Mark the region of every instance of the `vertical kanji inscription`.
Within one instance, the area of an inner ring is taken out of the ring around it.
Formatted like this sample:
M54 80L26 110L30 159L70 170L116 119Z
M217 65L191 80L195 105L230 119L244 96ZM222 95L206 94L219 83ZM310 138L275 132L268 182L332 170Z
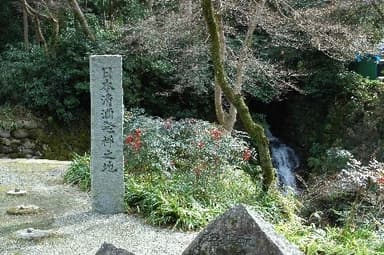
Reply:
M123 136L122 132L123 114L122 66L122 60L121 56L115 55L99 55L90 57L90 77L91 107L91 182L92 202L93 210L98 212L107 214L123 212L124 199L123 150Z

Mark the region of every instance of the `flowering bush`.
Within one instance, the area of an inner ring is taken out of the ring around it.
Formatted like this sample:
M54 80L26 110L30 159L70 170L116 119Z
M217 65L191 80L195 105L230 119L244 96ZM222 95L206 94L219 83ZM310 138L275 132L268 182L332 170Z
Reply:
M209 221L230 206L237 203L258 204L256 198L261 191L256 178L258 166L254 164L255 151L240 137L234 137L220 127L216 126L205 121L193 119L184 119L177 121L173 119L165 119L144 116L141 111L136 110L126 114L125 123L125 145L124 149L127 175L126 196L126 202L130 208L144 215L150 223L161 225L171 224L179 228L188 229L195 229L205 226ZM254 174L251 177L247 172Z
M243 203L250 205L264 214L267 218L275 220L288 217L286 213L293 210L291 205L286 206L280 194L276 191L265 194L257 177L260 173L259 166L254 164L255 151L247 145L244 139L245 134L240 132L234 137L219 127L204 121L193 119L188 119L176 121L172 119L165 120L146 116L137 110L126 114L124 130L125 178L125 200L128 210L136 212L144 216L148 222L157 225L172 225L177 228L191 230L206 226L208 222L233 205ZM75 159L68 173L67 182L72 183L83 183L86 189L90 189L89 156L83 156L81 161Z
M255 157L255 151L250 149L246 142L239 138L233 137L222 128L211 124L205 121L193 119L183 119L178 121L145 116L138 109L133 112L127 113L125 119L125 150L126 166L129 172L158 171L169 177L177 171L192 173L198 178L210 175L217 175L228 169L232 169L240 167L249 167L249 161Z

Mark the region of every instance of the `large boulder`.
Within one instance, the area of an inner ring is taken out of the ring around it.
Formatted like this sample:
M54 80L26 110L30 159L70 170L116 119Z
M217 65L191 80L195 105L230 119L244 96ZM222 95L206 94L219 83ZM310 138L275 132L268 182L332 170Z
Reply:
M120 248L118 248L111 244L104 242L101 247L96 253L95 255L136 255L132 253Z
M10 146L11 145L11 141L7 138L1 138L0 136L0 145Z
M0 129L0 137L5 138L10 138L11 136L11 135L10 131L6 130Z
M37 120L33 119L29 119L27 120L23 120L17 121L17 124L22 127L29 130L32 129L40 128L44 126Z
M28 131L26 130L28 129L20 128L18 129L16 129L11 132L11 134L14 138L18 139L22 139L28 137L29 135Z
M240 204L230 209L213 221L203 230L199 234L183 253L183 255L304 255L299 249L291 244L283 237L279 235L273 230L272 226L255 213L249 210L244 206Z

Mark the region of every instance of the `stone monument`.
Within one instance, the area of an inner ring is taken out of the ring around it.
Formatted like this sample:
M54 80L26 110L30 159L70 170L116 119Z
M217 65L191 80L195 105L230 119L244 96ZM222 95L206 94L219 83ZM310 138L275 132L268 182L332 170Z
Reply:
M94 211L105 214L111 214L123 212L124 208L124 200L123 139L123 101L122 78L122 57L119 55L96 55L90 57L90 83L91 105L91 181L92 207Z
M291 244L283 237L276 233L271 225L263 220L257 213L247 209L244 205L240 204L227 211L212 222L203 230L199 234L189 246L185 250L181 255L271 255L304 255L297 247Z

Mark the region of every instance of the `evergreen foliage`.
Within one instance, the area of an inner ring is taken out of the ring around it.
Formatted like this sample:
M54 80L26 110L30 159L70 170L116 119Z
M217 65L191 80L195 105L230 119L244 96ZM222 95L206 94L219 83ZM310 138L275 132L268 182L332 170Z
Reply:
M69 124L82 119L80 112L89 113L89 76L88 59L91 54L123 54L124 100L126 108L142 107L151 115L173 118L167 120L140 115L128 116L125 129L126 138L125 153L132 160L126 164L126 201L131 210L142 214L150 222L157 225L171 225L183 229L197 229L230 206L240 201L253 205L260 211L307 254L383 254L383 224L380 176L375 177L369 189L356 188L354 192L337 194L325 189L329 183L336 184L348 182L354 184L352 174L366 175L383 167L373 159L384 161L384 88L382 82L368 80L349 70L356 50L363 49L363 53L372 50L372 43L383 39L383 1L347 0L328 1L306 0L268 1L260 13L252 44L244 61L245 67L242 95L251 103L251 114L259 114L259 104L268 108L279 104L283 106L274 111L276 123L271 123L285 140L300 150L304 162L308 159L304 176L316 193L329 196L314 198L307 189L308 201L302 211L305 220L297 216L298 201L290 196L283 196L273 188L268 194L262 193L260 187L260 168L254 160L246 161L251 150L244 154L247 143L237 137L222 133L221 128L199 120L176 120L187 117L214 120L213 95L213 67L209 57L209 39L205 32L205 25L198 2L194 2L191 16L184 15L177 0L158 0L149 7L149 1L134 0L94 1L78 0L96 40L92 43L83 33L80 24L65 1L52 1L60 4L49 7L39 0L28 0L38 12L46 15L50 12L58 19L60 26L58 37L54 38L54 23L42 17L41 27L49 49L44 50L44 44L36 35L36 21L29 19L29 50L22 45L23 25L20 3L12 0L0 0L0 104L6 104L9 110L20 104L45 117ZM253 1L221 1L227 49L224 64L229 84L236 80L236 65L249 22L254 14ZM88 190L90 183L89 158L76 155L65 180ZM310 222L310 215L318 210L323 211L324 220L320 223ZM52 143L60 143L64 137L56 137ZM266 120L271 120L266 109ZM222 145L215 139L219 135ZM335 182L340 177L345 182ZM193 143L198 138L201 144Z

